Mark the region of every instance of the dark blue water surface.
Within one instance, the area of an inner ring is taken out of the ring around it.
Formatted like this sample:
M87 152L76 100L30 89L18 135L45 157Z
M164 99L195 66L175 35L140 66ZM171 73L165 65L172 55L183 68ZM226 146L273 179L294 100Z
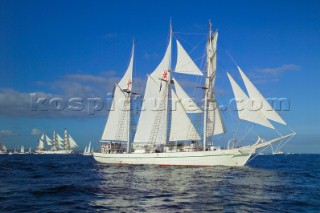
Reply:
M248 166L238 168L222 167L203 168L185 167L135 166L103 165L96 163L93 158L75 154L74 155L0 155L0 212L72 212L76 211L85 212L104 211L137 212L188 212L209 211L238 212L320 212L320 155L287 155L259 156L252 160Z

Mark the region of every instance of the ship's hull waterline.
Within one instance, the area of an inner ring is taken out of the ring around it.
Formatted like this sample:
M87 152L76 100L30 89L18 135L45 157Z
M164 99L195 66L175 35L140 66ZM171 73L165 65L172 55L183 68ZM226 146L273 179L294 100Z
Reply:
M208 151L186 152L179 152L157 153L142 153L118 154L96 153L98 152L93 153L94 159L100 163L109 164L117 164L148 165L177 166L244 166L248 161L251 156L255 151L255 147L251 146L244 147L232 149Z
M72 152L72 150L58 150L56 151L38 151L34 153L36 154L71 154Z

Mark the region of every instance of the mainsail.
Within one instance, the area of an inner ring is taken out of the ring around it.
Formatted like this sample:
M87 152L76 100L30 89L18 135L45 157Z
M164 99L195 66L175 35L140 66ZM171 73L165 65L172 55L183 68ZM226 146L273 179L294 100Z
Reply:
M166 52L161 62L158 66L148 77L144 96L144 100L142 105L142 109L137 127L137 129L134 140L134 143L152 143L165 144L167 139L168 110L168 91L170 82L171 52L171 32L170 37Z
M130 62L126 71L123 77L118 84L115 85L112 104L103 134L102 135L101 141L115 141L122 142L127 141L131 138L129 136L130 130L129 128L130 124L130 109L131 101L132 81L133 64L134 56L134 45L132 51Z

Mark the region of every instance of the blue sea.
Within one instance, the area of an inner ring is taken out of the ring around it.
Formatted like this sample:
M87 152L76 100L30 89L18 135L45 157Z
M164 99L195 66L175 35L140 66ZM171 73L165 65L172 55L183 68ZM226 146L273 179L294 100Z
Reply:
M320 155L288 155L258 156L251 160L247 166L238 168L224 167L176 167L104 165L97 163L92 157L74 154L73 155L0 155L0 212L103 212L107 211L124 212L228 212L320 212Z

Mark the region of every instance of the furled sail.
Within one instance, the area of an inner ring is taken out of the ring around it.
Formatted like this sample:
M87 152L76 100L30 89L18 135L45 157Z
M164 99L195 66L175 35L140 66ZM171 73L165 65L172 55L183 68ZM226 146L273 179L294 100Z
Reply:
M181 101L173 90L174 89L171 89L172 99L172 114L170 134L169 141L174 141L193 140L197 140L201 139L195 128L192 123L187 114L181 102Z
M171 52L171 35L170 38L169 43L165 53L164 57L158 66L148 77L145 90L144 99L135 137L133 143L150 143L165 144L167 139L168 112L168 90L170 82Z
M248 93L251 100L254 100L253 104L256 105L257 108L260 108L260 111L264 114L266 118L282 124L285 125L287 124L285 122L279 115L266 100L253 84L249 79L244 73L238 65L238 69L241 75ZM257 100L260 103L256 103Z
M198 75L202 76L203 74L182 46L178 40L176 40L177 46L177 61L176 66L174 71L178 73L181 73L194 75Z
M236 99L236 103L238 112L238 115L240 119L245 120L265 126L274 129L273 125L269 122L263 113L259 110L254 108L253 103L240 87L234 80L228 72L227 74L231 84L234 95Z
M207 44L207 70L206 87L208 88L207 93L208 100L207 123L207 137L220 134L225 133L225 128L224 123L222 119L220 110L215 97L214 92L214 87L216 76L216 58L217 44L218 32L215 32L210 38Z
M193 100L183 89L176 79L173 78L174 83L175 87L175 92L177 96L181 101L181 103L183 107L187 113L202 113L202 111Z
M132 89L132 74L133 70L134 50L133 46L130 62L126 71L119 83L115 85L115 89L114 91L112 104L103 134L101 140L104 141L128 141L128 122L130 122L130 93Z

